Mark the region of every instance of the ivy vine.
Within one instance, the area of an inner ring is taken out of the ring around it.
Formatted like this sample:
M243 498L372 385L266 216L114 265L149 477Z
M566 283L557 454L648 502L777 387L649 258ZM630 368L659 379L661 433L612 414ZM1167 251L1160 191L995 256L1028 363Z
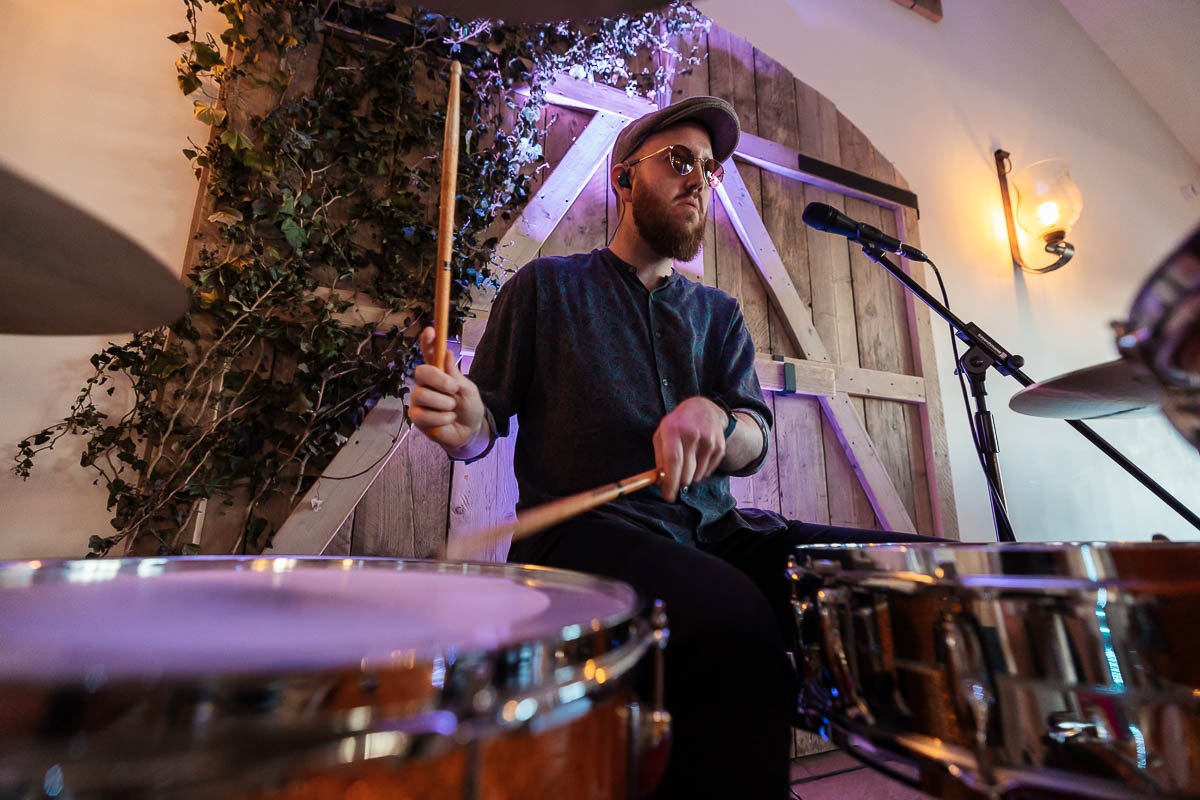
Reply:
M107 487L113 533L91 536L88 556L102 556L120 544L125 552L174 554L198 552L191 539L201 500L229 504L241 514L235 552L257 552L382 395L405 395L404 381L419 358L413 338L431 314L438 181L448 67L452 58L464 63L451 329L460 331L473 289L495 284L498 271L511 268L496 249L499 235L528 199L542 156L547 88L559 74L616 85L643 97L664 90L677 72L698 63L693 51L672 52L710 24L690 5L674 4L661 13L576 24L510 26L466 21L386 3L332 3L313 0L183 0L187 28L168 37L185 48L175 64L180 91L193 99L196 118L213 126L211 140L182 150L205 185L205 216L188 269L190 311L170 328L139 332L91 357L92 372L65 418L17 444L15 473L28 479L37 457L67 435L83 437L82 465ZM351 325L341 315L365 296L398 324ZM204 5L216 6L228 26L216 39L197 30ZM674 53L656 68L630 66L648 51ZM115 410L114 391L131 389L132 406Z

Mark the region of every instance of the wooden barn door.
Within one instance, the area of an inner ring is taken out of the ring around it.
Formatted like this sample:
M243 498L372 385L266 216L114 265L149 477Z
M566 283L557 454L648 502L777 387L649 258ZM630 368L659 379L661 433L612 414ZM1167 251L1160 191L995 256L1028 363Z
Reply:
M919 242L915 211L884 198L799 169L800 155L905 189L904 180L835 105L747 43L715 26L698 43L704 61L678 79L663 103L709 93L731 101L740 115L744 137L714 202L701 255L681 269L739 299L759 356L759 376L776 419L770 458L758 475L732 481L739 504L767 509L804 521L925 533L958 538L928 310L846 239L808 229L799 221L806 203L820 201L915 244ZM437 448L416 433L403 439L380 473L369 488L335 539L293 534L304 526L305 504L275 538L276 552L312 552L313 542L329 542L326 552L398 556L435 556L447 538L509 518L517 495L511 469L513 437L500 441L489 457L470 465L449 462ZM606 245L616 226L616 212L608 185L608 151L623 123L656 107L651 102L563 76L554 86L544 146L548 163L535 196L502 240L500 253L514 269L535 256L575 253ZM465 369L486 319L488 300L483 298L463 337ZM482 558L503 559L504 547L476 554ZM904 264L920 281L926 280L920 264Z

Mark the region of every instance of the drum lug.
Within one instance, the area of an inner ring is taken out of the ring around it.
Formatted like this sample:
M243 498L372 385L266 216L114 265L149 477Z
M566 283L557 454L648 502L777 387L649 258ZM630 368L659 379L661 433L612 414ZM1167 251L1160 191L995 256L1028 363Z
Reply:
M671 742L671 716L664 706L665 649L670 635L665 605L661 599L656 599L650 616L654 664L653 708L646 712L636 700L628 705L629 759L629 773L628 796L632 800L649 797L658 785L665 771Z
M986 784L995 784L993 763L988 745L989 729L993 723L993 709L996 702L995 695L984 659L982 647L973 620L960 612L945 612L941 622L941 641L944 645L948 680L959 727L974 750L980 774Z

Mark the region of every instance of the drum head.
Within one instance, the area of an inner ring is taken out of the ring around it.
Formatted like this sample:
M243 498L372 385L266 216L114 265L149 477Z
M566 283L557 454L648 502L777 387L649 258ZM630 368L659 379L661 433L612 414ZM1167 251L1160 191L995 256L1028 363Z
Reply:
M37 796L44 782L76 797L258 797L255 791L382 760L387 774L467 763L461 749L531 732L552 732L608 707L605 725L620 730L616 708L631 694L635 667L654 639L630 586L567 571L495 564L403 560L399 559L280 558L187 558L26 562L0 565L0 797Z
M120 561L90 560L44 565L10 565L0 575L0 681L28 679L67 681L97 678L119 680L341 668L385 664L397 657L424 657L446 650L492 650L507 644L553 636L566 627L629 618L636 602L629 587L548 571L525 571L518 568L459 567L451 570L432 562L341 559L219 559Z

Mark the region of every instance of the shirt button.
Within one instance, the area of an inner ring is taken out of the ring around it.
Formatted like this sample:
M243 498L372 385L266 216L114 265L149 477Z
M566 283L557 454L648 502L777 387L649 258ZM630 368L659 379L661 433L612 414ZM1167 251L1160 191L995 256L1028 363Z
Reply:
M661 331L656 331L654 335L656 339L661 339L663 335Z
M663 387L671 385L668 379L664 378L663 380L662 378L662 383Z
M689 490L689 486L683 486L681 490L681 495L687 495Z

